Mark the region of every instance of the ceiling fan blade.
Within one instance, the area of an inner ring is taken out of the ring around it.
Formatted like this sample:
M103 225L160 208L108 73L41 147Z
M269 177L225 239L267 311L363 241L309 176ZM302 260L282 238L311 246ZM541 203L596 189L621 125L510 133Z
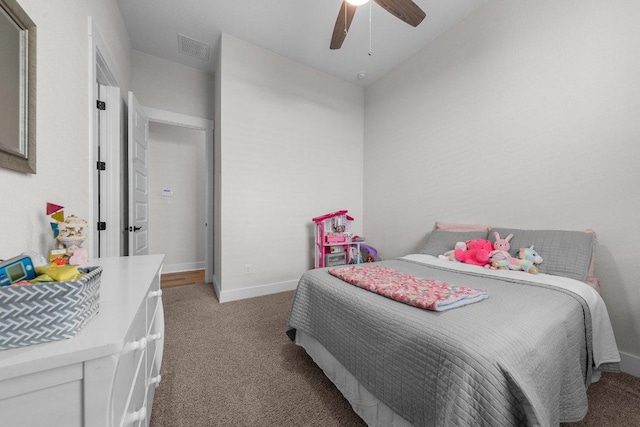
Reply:
M419 25L426 16L425 12L411 0L373 0L379 5L393 15L405 22L415 27Z
M342 45L352 21L357 7L348 3L344 0L337 17L330 44L330 49L339 49Z

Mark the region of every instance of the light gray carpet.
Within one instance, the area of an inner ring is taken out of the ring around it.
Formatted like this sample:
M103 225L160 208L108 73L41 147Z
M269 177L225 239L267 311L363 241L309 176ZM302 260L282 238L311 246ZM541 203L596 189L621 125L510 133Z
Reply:
M261 426L365 426L364 422L355 415L347 401L301 348L291 343L284 333L293 293L289 292L222 304L218 304L211 285L198 284L165 289L163 293L166 326L164 359L162 369L162 382L156 393L151 422L151 427ZM566 426L640 426L640 379L624 374L605 374L600 382L589 388L590 411L584 421Z

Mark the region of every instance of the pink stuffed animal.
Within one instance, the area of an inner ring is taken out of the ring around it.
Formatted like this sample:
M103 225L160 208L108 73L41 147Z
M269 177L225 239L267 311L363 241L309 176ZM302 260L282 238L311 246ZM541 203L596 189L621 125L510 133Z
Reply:
M510 246L509 241L513 238L513 234L510 234L503 239L500 236L498 232L493 232L496 239L494 243L494 250L489 254L491 266L495 268L506 268L509 264L509 260L512 258L509 252Z
M466 250L458 247L455 251L455 258L461 262L474 265L485 266L489 261L489 255L493 250L493 245L490 240L480 239L466 240Z

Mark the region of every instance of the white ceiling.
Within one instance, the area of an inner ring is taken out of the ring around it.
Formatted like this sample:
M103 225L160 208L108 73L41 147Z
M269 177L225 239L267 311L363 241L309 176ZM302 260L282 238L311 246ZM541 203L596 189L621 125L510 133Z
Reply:
M329 50L330 39L342 0L117 0L124 19L133 49L178 63L213 73L215 69L219 39L223 32L348 82L365 87L376 80L476 9L487 0L413 0L426 13L426 18L416 29L401 21L374 3L359 6L342 48L338 50ZM178 33L211 45L209 60L205 61L180 52L178 48ZM371 55L369 55L369 22L371 10ZM367 74L361 81L356 76L362 72Z

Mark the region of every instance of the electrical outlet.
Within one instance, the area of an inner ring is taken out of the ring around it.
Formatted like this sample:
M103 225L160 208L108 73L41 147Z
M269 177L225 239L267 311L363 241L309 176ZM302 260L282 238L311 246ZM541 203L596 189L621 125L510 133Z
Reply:
M252 273L251 269L251 265L247 264L244 267L244 274L247 275L251 275Z

